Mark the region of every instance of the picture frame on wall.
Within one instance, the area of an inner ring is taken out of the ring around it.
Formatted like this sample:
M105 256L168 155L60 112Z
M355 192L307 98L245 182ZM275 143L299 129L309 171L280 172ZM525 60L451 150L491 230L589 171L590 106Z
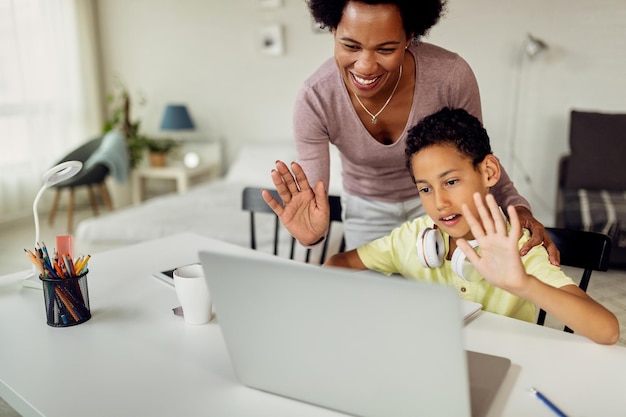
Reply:
M259 47L263 55L278 56L285 54L284 37L284 30L281 24L270 24L259 29Z

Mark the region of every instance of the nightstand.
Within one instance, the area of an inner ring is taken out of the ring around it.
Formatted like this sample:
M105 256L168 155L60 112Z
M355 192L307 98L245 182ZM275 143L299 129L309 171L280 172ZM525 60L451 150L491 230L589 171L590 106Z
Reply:
M176 184L176 192L182 193L188 190L190 182L195 179L200 177L215 178L219 177L221 168L220 164L214 163L203 163L194 168L188 168L182 165L159 167L143 167L134 169L131 175L131 181L133 204L139 204L144 200L145 192L145 179L156 179L173 180Z
M191 182L197 179L211 179L218 178L221 174L222 167L221 162L221 147L218 141L217 142L202 143L202 153L199 165L193 168L186 167L181 161L175 162L170 165L162 167L141 166L132 170L131 175L131 181L132 199L134 204L139 204L145 199L146 191L146 180L152 179L167 180L174 181L177 193L182 193L188 190Z

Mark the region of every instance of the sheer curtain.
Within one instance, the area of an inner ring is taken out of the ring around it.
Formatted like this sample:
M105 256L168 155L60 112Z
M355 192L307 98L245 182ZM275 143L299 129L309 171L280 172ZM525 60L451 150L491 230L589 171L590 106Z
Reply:
M37 191L42 185L41 176L55 161L72 148L99 132L102 124L100 102L95 16L93 0L0 0L0 222L31 215L32 202Z

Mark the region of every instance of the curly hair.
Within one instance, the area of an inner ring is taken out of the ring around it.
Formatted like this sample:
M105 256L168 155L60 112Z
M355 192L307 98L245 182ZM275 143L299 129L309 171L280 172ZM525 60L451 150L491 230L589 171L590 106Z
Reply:
M328 28L332 30L336 29L342 17L343 11L350 1L361 2L367 4L395 4L399 9L402 17L404 29L407 35L413 32L415 41L425 35L431 27L433 27L444 14L447 0L306 0L311 14L314 20L323 27Z
M489 137L485 129L479 120L463 109L452 109L445 107L439 111L424 118L409 130L405 148L406 165L414 182L415 182L411 164L412 156L423 149L436 144L451 144L462 154L470 158L475 169L481 163L488 154L492 154Z

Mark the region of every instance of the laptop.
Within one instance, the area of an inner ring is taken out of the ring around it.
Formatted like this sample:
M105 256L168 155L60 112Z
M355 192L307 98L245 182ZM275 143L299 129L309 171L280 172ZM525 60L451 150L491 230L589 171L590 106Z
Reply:
M362 416L382 416L401 415L479 417L486 415L493 399L510 366L510 359L464 351L462 337L463 315L462 302L450 287L366 273L281 260L270 257L247 256L201 251L199 255L232 365L239 381L246 386L350 414Z

